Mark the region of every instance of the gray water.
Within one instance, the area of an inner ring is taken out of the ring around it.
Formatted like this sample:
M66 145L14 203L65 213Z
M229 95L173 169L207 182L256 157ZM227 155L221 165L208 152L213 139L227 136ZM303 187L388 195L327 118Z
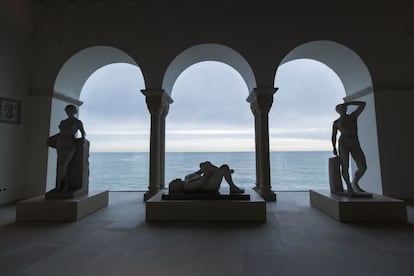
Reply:
M321 152L270 152L272 190L280 191L305 191L310 189L329 188L328 175L328 160L332 152L323 151ZM90 190L107 189L111 191L147 191L149 175L149 153L90 153ZM227 164L235 170L233 177L235 183L239 186L248 189L255 186L255 152L191 152L177 153L166 153L165 184L176 178L182 178L187 174L197 170L199 163L208 160L216 165Z

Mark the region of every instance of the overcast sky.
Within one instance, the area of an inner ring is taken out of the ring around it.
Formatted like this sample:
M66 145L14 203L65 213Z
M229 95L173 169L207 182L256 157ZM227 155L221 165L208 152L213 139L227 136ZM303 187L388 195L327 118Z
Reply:
M254 119L246 99L248 95L247 87L239 73L226 64L218 62L201 62L187 68L177 79L171 95L174 101L170 106L166 124L166 151L254 151ZM331 69L316 61L303 59L289 62L279 67L276 75L275 84L279 89L275 95L272 109L270 113L270 140L271 150L331 150L330 139L332 122L337 116L334 110L335 105L341 102L346 93L338 77ZM91 151L113 151L118 152L149 151L149 139L150 117L145 104L145 99L140 90L145 88L143 77L139 67L127 64L112 64L97 70L86 82L81 93L81 99L84 103L80 109L79 117L83 121L88 138L91 142Z

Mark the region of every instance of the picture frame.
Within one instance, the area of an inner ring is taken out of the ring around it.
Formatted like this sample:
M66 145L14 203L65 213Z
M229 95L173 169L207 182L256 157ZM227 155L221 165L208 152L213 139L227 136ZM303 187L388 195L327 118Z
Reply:
M4 98L0 97L0 122L7 123L16 124L20 124L21 116L21 101Z

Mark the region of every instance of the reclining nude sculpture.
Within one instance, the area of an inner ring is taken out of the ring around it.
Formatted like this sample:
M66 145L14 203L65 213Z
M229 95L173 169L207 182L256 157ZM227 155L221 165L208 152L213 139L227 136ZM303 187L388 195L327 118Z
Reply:
M336 157L330 158L329 171L331 193L334 193L354 197L370 197L373 195L365 192L359 185L359 181L364 174L367 168L365 156L361 148L358 137L357 124L357 119L365 107L365 102L359 101L352 101L336 105L336 112L341 116L333 122L332 137L333 153ZM349 163L351 155L357 167L351 182L349 172ZM356 106L356 109L352 112L348 114L347 112L349 106ZM343 189L341 175L345 182L347 187L346 193ZM336 146L338 130L341 134L338 141L338 151Z
M88 164L89 150L89 143L85 138L86 134L81 121L74 116L77 114L77 108L73 105L68 105L64 108L68 118L60 122L59 127L60 132L59 133L48 138L47 143L48 146L56 149L57 155L56 188L46 193L46 199L71 198L88 193L89 162ZM76 135L79 130L81 137L76 139Z
M197 171L192 173L185 176L184 180L179 178L174 180L170 182L169 187L169 193L216 193L219 191L221 183L224 178L230 187L230 193L244 193L244 190L236 186L233 181L231 174L234 173L234 170L229 168L229 166L225 164L219 167L215 166L210 161L206 161L199 164L200 169Z

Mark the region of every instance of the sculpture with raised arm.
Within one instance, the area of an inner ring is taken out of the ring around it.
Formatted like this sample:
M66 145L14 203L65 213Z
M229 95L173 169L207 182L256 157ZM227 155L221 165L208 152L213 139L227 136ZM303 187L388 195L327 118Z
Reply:
M77 190L76 196L88 192L88 188L89 166L88 162L89 150L89 143L85 138L86 135L81 121L74 116L77 114L77 108L73 105L68 105L64 108L68 118L60 122L59 127L60 132L47 140L47 145L55 149L56 147L57 155L56 188L46 194L46 198L66 198L74 197ZM76 135L79 130L81 137L77 139Z
M234 183L231 174L235 171L229 168L229 166L225 164L219 167L215 166L210 161L206 161L199 164L200 169L193 173L189 174L185 176L184 180L180 179L176 179L170 182L169 187L169 193L214 193L219 191L221 183L224 178L230 187L230 193L244 193L244 190L236 186Z
M353 196L359 196L370 195L363 190L359 185L359 181L364 174L367 168L365 156L361 148L358 137L357 124L357 119L365 107L365 102L359 101L352 101L336 105L336 112L341 116L333 122L332 136L333 154L338 157L339 155L340 171L342 176L347 186L347 190L346 195ZM349 169L349 165L350 157L352 157L355 162L357 167L352 180L350 180ZM343 194L342 183L340 188L332 190L332 184L331 187L331 191ZM356 106L356 109L350 113L347 113L349 106ZM341 134L338 141L338 149L336 147L338 130Z

